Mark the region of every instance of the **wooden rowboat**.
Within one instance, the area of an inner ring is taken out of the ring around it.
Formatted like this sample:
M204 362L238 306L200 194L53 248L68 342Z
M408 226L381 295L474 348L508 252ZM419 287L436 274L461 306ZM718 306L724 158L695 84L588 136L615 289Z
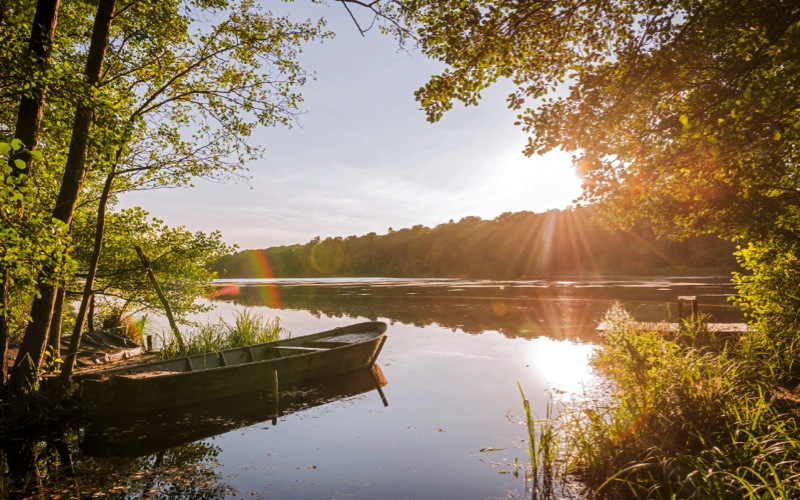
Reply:
M264 390L283 388L372 365L376 360L386 339L386 324L381 322L365 322L305 336L220 351L90 373L77 377L81 390L81 399L88 410L114 411L131 413L176 407L229 395Z

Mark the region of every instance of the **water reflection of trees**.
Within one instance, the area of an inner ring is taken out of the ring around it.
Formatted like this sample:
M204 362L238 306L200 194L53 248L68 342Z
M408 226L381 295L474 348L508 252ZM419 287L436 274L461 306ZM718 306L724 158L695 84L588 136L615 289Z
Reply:
M221 450L218 446L202 441L182 445L157 453L134 458L108 457L92 457L81 453L78 445L80 433L74 426L50 431L45 435L0 439L0 463L7 472L0 481L0 496L4 498L83 498L101 495L105 498L217 498L236 491L224 482L216 471L216 459Z
M674 301L678 295L698 292L684 287L640 287L618 286L586 287L564 286L533 286L510 283L468 282L455 282L450 285L415 286L359 283L334 285L309 284L277 285L281 308L307 311L316 316L382 318L415 326L437 325L474 334L489 330L498 331L508 337L535 337L544 335L554 338L576 338L590 341L596 339L595 326L613 301L623 300L637 319L649 321L667 320L675 316ZM706 286L701 302L704 312L711 313L715 321L738 321L741 313L725 304L725 295L730 289L729 285ZM267 298L276 295L264 293L264 286L242 286L235 295L221 295L218 299L249 306L272 306Z
M218 473L221 448L206 439L220 434L272 419L273 426L277 424L277 418L376 390L385 406L389 403L381 390L388 382L380 367L376 364L368 368L344 373L281 390L278 398L268 391L234 395L172 409L145 413L101 412L82 415L69 425L43 425L38 433L30 432L9 437L0 435L0 469L7 472L0 481L0 498L85 498L99 496L107 498L220 498L238 493Z

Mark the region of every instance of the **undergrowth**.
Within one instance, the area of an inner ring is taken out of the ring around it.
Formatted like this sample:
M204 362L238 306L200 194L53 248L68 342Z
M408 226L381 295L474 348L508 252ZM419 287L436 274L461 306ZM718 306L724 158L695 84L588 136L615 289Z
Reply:
M593 365L609 382L605 396L577 404L561 416L564 433L562 445L572 467L565 474L576 476L605 498L800 498L800 398L796 394L800 381L796 355L800 351L795 330L755 327L739 338L710 332L702 324L690 325L683 331L638 331L621 308L614 306L605 319L614 325L593 358Z

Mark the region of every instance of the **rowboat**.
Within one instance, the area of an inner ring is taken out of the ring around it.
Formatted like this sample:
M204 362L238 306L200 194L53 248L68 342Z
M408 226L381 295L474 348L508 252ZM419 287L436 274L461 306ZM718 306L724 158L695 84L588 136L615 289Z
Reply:
M200 440L210 438L237 429L257 424L262 428L270 426L280 433L279 420L310 409L361 395L371 394L372 401L378 406L389 406L382 389L388 382L378 363L370 366L308 382L293 388L281 389L278 398L270 390L232 395L173 408L140 413L127 414L96 412L89 415L81 436L80 447L83 453L95 457L139 457L161 452Z
M88 373L75 377L80 386L81 400L88 411L116 411L124 413L134 413L176 407L229 395L265 390L277 390L318 379L373 365L386 341L386 324L381 322L364 322L304 336L220 351Z

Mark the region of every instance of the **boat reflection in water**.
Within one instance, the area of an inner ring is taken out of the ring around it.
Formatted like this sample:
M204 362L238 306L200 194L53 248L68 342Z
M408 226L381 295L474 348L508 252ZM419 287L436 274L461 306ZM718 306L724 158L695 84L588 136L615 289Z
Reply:
M100 412L89 415L81 443L81 450L87 455L99 457L137 457L160 452L187 443L219 435L232 430L268 421L276 426L280 417L375 390L385 407L389 405L382 388L388 383L379 365L375 365L305 384L275 393L267 390L208 400L201 403L163 410L128 415L117 412Z

